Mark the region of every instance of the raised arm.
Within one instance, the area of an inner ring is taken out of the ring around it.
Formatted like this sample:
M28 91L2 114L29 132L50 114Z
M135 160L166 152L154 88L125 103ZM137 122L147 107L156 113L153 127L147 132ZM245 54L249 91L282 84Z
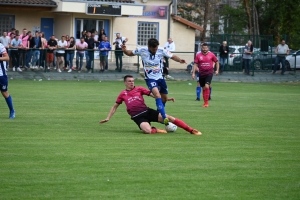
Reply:
M131 50L127 50L126 45L121 45L122 49L123 52L128 56L135 56L132 52Z
M180 59L178 56L174 55L170 58L173 60L182 64L185 63L187 62L183 59Z
M112 106L111 110L110 110L108 115L106 119L100 121L99 123L102 124L108 122L113 115L116 111L118 107L120 104L116 103Z

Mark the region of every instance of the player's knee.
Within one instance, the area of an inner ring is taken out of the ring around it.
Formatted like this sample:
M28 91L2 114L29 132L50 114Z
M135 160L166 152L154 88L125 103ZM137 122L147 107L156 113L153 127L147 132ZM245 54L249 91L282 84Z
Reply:
M146 128L142 129L145 134L151 134L152 128L151 130L151 126L150 128Z

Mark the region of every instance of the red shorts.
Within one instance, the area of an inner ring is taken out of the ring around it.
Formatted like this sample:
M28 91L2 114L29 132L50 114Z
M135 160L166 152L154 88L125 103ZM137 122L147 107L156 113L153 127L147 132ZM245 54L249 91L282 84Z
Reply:
M50 63L54 61L54 54L53 53L49 53L48 51L46 59L48 63Z

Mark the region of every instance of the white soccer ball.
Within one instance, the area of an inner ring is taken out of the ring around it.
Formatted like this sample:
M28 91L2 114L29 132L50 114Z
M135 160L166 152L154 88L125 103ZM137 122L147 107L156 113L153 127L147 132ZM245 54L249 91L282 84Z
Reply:
M165 126L166 131L169 132L175 132L177 130L177 126L174 124L170 122L169 121L169 125Z

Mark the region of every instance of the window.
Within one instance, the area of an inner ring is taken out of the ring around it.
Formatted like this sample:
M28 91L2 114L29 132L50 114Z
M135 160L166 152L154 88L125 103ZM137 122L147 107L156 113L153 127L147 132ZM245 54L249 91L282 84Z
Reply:
M100 29L103 28L104 28L104 22L103 20L89 19L76 19L76 39L80 39L82 31L86 30L87 31L97 30L99 32Z
M159 26L158 22L138 22L138 29L137 40L137 44L141 46L147 46L148 42L148 39L153 38L157 38L155 39L159 40L158 36L159 34Z
M11 28L15 27L14 26L14 22L15 20L13 15L0 15L0 30L1 36L4 31L9 32L10 32Z

